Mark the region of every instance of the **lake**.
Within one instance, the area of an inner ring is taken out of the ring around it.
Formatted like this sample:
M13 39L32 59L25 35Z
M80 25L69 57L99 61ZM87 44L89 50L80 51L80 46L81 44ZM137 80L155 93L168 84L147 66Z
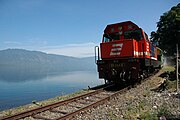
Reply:
M76 92L80 90L88 88L89 85L91 87L102 84L105 82L103 81L98 79L98 76L96 71L81 71L53 73L35 73L37 74L30 73L26 73L22 71L15 73L17 72L0 71L0 111L32 103L32 101L40 101L59 96Z

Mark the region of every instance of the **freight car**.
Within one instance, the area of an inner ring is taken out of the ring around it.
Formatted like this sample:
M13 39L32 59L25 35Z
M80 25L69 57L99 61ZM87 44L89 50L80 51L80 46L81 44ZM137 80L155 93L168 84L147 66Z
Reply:
M146 77L156 69L158 69L162 67L162 53L161 49L155 46L148 38L147 34L140 28L137 25L130 21L125 21L127 22L123 22L114 24L107 25L104 31L102 41L100 44L100 50L98 46L95 47L95 58L99 74L99 78L104 79L106 83L107 82L120 82L133 83L133 84L138 81L140 82L144 77Z

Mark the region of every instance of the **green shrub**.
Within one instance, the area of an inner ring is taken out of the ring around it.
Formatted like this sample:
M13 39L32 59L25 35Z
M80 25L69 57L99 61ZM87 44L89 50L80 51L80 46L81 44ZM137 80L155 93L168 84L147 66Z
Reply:
M156 115L156 114L148 112L146 112L140 115L140 120L158 120L157 116Z
M165 116L166 118L166 119L171 117L171 113L168 109L167 107L160 107L157 114L158 117Z
M165 71L174 71L176 69L172 66L164 66L162 70Z

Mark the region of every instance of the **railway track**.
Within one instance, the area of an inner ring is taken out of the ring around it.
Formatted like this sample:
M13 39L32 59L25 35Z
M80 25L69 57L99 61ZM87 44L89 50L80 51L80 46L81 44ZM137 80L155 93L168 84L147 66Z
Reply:
M126 92L130 87L131 86L127 86L119 89L119 87L119 85L117 90L116 88L118 87L114 85L116 84L109 84L111 85L107 85L103 86L103 88L96 89L95 91L91 92L72 98L62 101L48 105L39 107L34 109L30 110L20 113L10 116L5 117L0 120L20 120L18 119L24 120L22 119L29 120L37 120L35 119L42 120L64 120L72 118L76 115L81 112L97 106L104 103L122 93ZM150 76L146 78L150 78L154 76L153 75L157 74L157 71ZM141 82L143 82L148 79L145 79Z
M121 90L115 92L109 91L105 91L106 88L111 87L114 85L109 85L111 86L107 86L104 88L98 89L92 92L81 95L73 98L62 101L52 104L44 106L38 107L38 108L27 111L21 113L6 117L2 118L2 120L11 120L28 119L32 120L36 119L47 120L64 120L72 118L72 117L81 112L104 103L110 99L116 96L121 93L126 91L129 88L125 88Z

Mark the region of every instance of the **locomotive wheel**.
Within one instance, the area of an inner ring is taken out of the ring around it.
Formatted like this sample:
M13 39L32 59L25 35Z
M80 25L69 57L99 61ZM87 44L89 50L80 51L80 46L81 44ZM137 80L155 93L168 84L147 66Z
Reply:
M137 80L138 84L141 84L142 79L138 73L138 77Z
M111 81L107 79L104 79L105 84L109 84Z
M108 80L104 79L105 84L109 83L108 82Z
M136 83L136 80L135 79L131 79L131 84L132 88L134 88Z

